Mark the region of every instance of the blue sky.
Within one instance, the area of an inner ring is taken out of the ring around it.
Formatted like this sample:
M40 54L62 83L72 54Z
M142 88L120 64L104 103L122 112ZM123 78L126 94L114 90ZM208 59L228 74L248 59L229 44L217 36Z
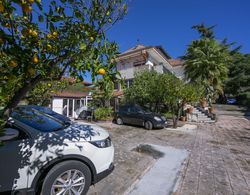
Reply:
M139 38L139 43L146 45L160 45L174 58L175 58L184 54L188 44L193 40L198 38L198 35L195 30L191 29L192 25L203 23L207 25L218 25L215 29L216 37L221 40L226 37L231 42L237 42L238 45L242 45L242 52L246 53L250 53L250 0L132 0L129 4L129 8L128 13L123 20L116 24L113 28L108 31L108 38L117 42L121 52L136 45Z

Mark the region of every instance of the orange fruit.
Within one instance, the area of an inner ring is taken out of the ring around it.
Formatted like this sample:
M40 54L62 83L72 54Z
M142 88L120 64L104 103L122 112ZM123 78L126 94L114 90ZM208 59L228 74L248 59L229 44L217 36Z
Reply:
M27 5L24 5L23 8L23 12L25 12L27 14L32 12L32 7Z
M109 10L106 14L106 16L109 16L110 14Z
M32 59L33 63L36 64L40 61L39 60L37 56L35 54Z
M49 34L47 34L47 38L50 39L52 38L52 36L49 32Z
M52 34L55 39L58 35L58 33L57 32L53 32Z
M31 34L33 37L37 37L38 35L39 34L35 31L32 31L32 34Z
M104 75L106 72L104 68L100 68L98 71L99 74Z
M12 60L8 63L9 66L14 68L18 66L16 65L18 65L16 61Z
M32 29L28 29L28 34L31 35L32 35L33 31Z
M48 83L47 86L50 87L53 85L50 83Z
M92 37L90 37L90 41L93 42L94 40L94 38Z
M53 47L49 44L46 45L48 46L46 46L48 50L51 50L52 48Z

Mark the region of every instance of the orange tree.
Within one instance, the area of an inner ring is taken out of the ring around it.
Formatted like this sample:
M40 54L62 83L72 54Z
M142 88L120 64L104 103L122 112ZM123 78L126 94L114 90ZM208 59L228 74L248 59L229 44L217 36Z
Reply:
M114 58L117 51L117 46L114 42L110 42L106 39L105 32L115 23L123 17L126 12L126 5L124 0L59 0L55 1L27 0L0 0L0 85L0 98L1 116L8 116L8 113L33 89L40 83L53 80L60 80L62 76L66 74L82 80L85 73L90 71L93 80L96 75L106 73L102 76L109 80L114 78L116 73L115 69Z

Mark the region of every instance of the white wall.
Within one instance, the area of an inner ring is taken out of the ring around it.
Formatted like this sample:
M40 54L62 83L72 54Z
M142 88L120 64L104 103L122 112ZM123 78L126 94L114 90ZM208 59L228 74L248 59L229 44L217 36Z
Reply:
M60 114L64 113L63 112L63 99L61 98L53 98L52 101L52 110Z

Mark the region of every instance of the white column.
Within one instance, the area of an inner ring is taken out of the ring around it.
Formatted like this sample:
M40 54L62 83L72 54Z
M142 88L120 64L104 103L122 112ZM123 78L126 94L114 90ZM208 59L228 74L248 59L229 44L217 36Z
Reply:
M67 117L69 117L69 99L67 99Z
M86 103L85 101L87 107L88 105L88 96L86 96Z
M75 116L74 108L75 104L75 99L73 99L72 112L72 118L76 117Z

